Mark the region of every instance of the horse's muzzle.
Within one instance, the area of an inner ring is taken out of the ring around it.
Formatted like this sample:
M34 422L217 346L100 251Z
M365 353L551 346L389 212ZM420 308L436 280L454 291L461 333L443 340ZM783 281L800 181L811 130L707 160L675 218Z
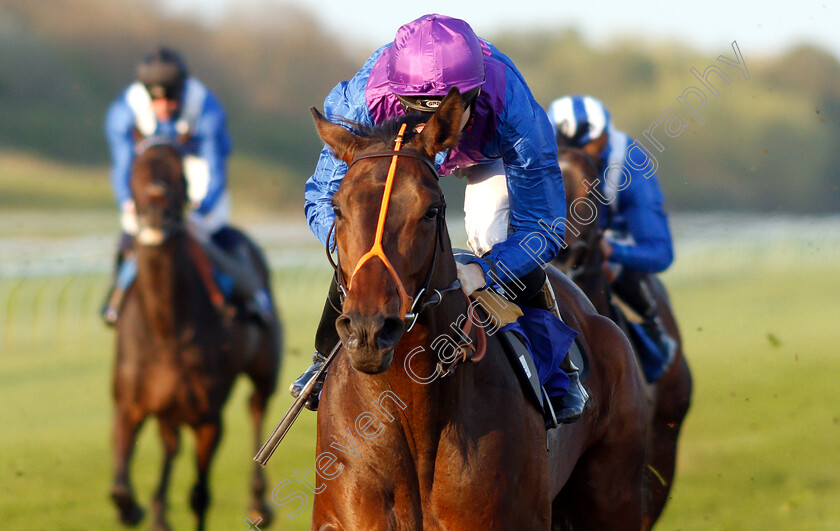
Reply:
M350 357L351 364L355 369L368 374L378 374L388 369L393 359L394 349L405 331L405 322L397 316L387 316L379 315L363 316L357 313L344 313L336 320L336 327L343 345Z

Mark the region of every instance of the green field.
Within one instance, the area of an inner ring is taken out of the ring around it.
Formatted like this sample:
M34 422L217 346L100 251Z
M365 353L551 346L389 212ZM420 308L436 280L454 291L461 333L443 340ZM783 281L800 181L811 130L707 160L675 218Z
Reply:
M763 262L747 269L698 272L690 261L679 263L666 278L678 314L695 380L694 403L683 433L678 473L672 497L658 530L807 530L840 528L840 413L837 390L840 365L840 298L840 262L833 258L791 265ZM115 512L107 497L111 477L109 387L113 337L94 316L107 280L101 275L0 280L0 530L96 530L117 528ZM212 505L209 517L210 530L245 529L248 469L252 455L244 406L249 385L242 380L225 410L226 431L212 474ZM326 270L287 269L275 272L274 281L287 333L281 388L306 365L328 275ZM305 412L268 467L271 485L292 477L293 469L313 468L315 415ZM194 528L186 497L193 478L192 437L187 435L175 468L171 490L170 521L177 530ZM142 504L147 507L159 473L160 449L152 422L141 435L134 464L134 483ZM279 514L274 529L308 529L308 512L292 520ZM281 416L291 399L281 390L270 408L272 425Z

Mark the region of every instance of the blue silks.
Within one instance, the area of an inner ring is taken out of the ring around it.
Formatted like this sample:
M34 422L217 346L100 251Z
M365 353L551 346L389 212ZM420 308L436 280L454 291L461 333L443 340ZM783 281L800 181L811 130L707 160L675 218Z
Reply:
M517 321L502 328L503 331L512 330L517 332L525 338L526 347L531 354L539 376L540 383L545 389L549 396L553 398L561 397L567 393L569 384L569 376L559 367L565 357L578 333L560 320L549 311L525 307L521 307L523 314Z

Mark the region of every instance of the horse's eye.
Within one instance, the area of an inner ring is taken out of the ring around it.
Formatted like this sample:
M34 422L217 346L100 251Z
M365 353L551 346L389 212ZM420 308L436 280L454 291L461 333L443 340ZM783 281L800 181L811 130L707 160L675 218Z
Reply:
M333 210L334 215L336 219L341 219L342 215L340 207L337 205L333 204L332 208Z
M434 221L438 216L440 211L439 207L435 206L433 206L428 209L425 214L424 219L428 221Z

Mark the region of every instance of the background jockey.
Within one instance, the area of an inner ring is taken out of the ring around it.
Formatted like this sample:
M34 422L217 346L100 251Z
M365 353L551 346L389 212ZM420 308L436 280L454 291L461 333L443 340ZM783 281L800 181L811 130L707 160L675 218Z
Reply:
M673 263L673 248L667 215L664 209L664 197L653 169L654 165L647 152L627 135L613 127L609 112L600 101L590 96L576 95L561 97L550 104L547 114L556 131L558 144L581 148L598 162L600 177L596 185L597 197L606 207L600 217L602 228L607 231L601 242L614 292L643 318L643 328L659 349L667 365L673 362L677 346L676 341L668 335L658 315L658 309L649 284L651 274L664 271Z
M364 124L378 124L410 112L433 113L451 87L457 86L465 100L460 146L438 155L436 162L441 176L454 173L467 178L464 208L468 245L475 255L458 264L458 275L467 294L487 286L500 286L509 298L525 306L547 309L543 290L547 279L541 266L555 257L560 245L547 228L566 214L562 178L556 157L556 143L549 121L511 60L489 43L478 38L466 21L439 15L425 15L398 29L395 40L375 51L352 79L339 83L324 100L325 114L332 120L342 118ZM336 159L325 145L312 178L305 185L305 213L311 229L325 246L334 217L331 199L348 168L345 162ZM338 298L333 286L316 339L315 364L291 386L292 394L296 396L339 339L334 326ZM572 380L563 382L562 420L569 422L579 417L589 398L577 379L577 370L566 357L561 366ZM314 399L308 406L317 407ZM320 390L320 381L313 396Z
M230 213L230 198L227 188L227 158L231 150L231 142L226 127L225 113L217 97L199 81L189 75L185 64L179 53L167 48L158 48L146 56L137 68L137 78L111 106L107 114L105 128L113 163L111 178L114 194L121 212L121 226L123 231L118 258L118 272L102 313L109 325L116 321L123 295L133 280L136 267L128 253L137 230L136 212L130 189L131 169L139 142L153 143L177 141L181 144L185 176L188 184L188 195L192 209L187 219L188 231L200 241L220 270L215 277L227 295L233 294L242 299L250 313L267 323L273 314L272 304L264 287L255 285L252 279L240 279L244 267L250 266L250 260L245 243L238 232L227 227Z

